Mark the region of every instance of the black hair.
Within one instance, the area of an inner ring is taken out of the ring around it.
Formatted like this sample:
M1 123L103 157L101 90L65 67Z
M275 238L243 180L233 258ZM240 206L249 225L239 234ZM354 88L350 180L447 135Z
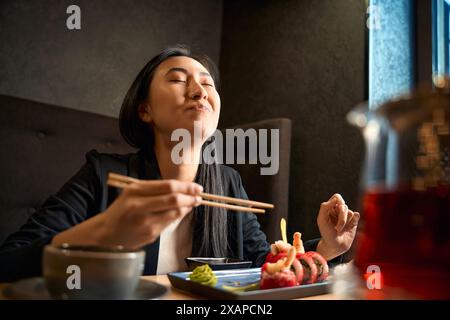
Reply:
M213 78L216 88L219 86L219 75L217 67L208 56L192 54L189 48L183 45L166 48L148 62L138 74L128 91L121 106L119 121L120 132L128 144L145 152L154 152L154 135L149 124L142 121L139 115L139 106L147 100L150 85L157 67L164 61L171 57L181 56L188 57L196 60L206 68ZM202 237L196 241L199 245L192 247L192 254L196 256L211 257L226 257L228 249L227 214L226 209L207 206L194 207L193 231L193 237ZM218 163L208 164L202 162L199 166L196 177L196 182L203 186L205 192L214 194L223 195L223 178ZM207 144L214 143L214 139L209 139L202 148L202 152Z

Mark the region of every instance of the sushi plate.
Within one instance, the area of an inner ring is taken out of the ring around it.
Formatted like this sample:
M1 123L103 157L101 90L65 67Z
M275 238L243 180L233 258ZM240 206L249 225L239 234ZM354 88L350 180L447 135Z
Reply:
M260 268L252 268L248 269L240 269L213 271L218 280L215 286L208 286L190 280L189 276L192 272L179 272L169 273L168 276L171 285L176 289L201 296L209 299L226 300L264 300L293 299L325 294L331 292L331 281L325 281L320 283L300 285L292 287L260 290L259 285L261 270Z

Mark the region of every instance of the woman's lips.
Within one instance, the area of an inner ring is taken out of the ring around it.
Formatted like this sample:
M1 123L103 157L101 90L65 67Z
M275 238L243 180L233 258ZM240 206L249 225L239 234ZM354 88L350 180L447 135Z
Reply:
M209 112L211 111L210 108L209 109L206 105L200 104L196 104L196 105L189 107L188 110L191 110L199 112Z

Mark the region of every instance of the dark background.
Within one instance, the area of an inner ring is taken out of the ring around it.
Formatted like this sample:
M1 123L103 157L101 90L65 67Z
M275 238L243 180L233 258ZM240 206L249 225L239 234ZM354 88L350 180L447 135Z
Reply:
M209 55L220 66L222 85L221 90L222 104L221 127L276 117L286 117L293 120L290 192L289 231L299 230L308 238L319 236L315 221L319 205L336 192L342 193L351 208L356 206L359 172L363 157L363 142L358 131L347 124L345 118L346 113L365 98L366 76L365 67L365 1L359 0L236 1L232 0L151 1L147 0L123 1L114 0L92 1L62 1L56 0L34 1L17 0L13 1L0 1L0 93L91 112L117 117L124 94L137 73L148 60L166 46L182 43ZM66 9L71 3L81 7L81 30L67 30L66 25Z

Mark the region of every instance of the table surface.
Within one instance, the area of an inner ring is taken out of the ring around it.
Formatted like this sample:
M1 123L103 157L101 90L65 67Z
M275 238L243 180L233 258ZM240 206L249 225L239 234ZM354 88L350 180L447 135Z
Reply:
M142 279L153 281L157 283L161 284L170 288L169 293L162 297L162 300L193 300L206 299L203 297L197 296L193 294L180 291L172 287L168 278L166 275L155 275L153 276L143 276ZM335 295L331 294L327 294L302 298L302 300L335 300L339 299ZM0 300L4 300L6 298L2 295L3 289L9 284L5 283L0 283Z

